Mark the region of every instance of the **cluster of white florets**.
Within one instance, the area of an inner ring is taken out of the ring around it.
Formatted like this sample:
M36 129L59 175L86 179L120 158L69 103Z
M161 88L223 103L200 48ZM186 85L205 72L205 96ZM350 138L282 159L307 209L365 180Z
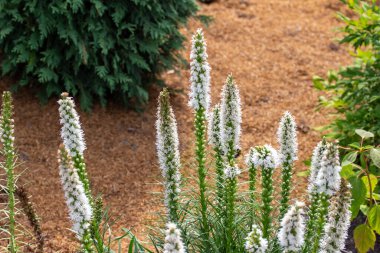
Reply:
M278 141L280 145L280 159L282 164L286 163L290 164L297 160L297 153L298 149L297 136L296 130L297 128L296 123L294 118L290 112L285 112L280 122L277 134L278 136Z
M215 105L211 112L209 116L208 123L208 143L214 147L219 147L220 149L221 143L221 131L220 112L220 104L216 104L218 105Z
M267 144L263 146L252 147L246 157L245 161L248 166L259 167L263 169L272 169L276 168L279 164L279 159L278 152L271 146Z
M305 224L303 215L303 211L304 203L298 201L293 205L291 206L281 221L281 227L278 236L279 242L284 252L296 252L301 249L304 243L304 238Z
M238 150L240 147L240 143L239 143L241 131L241 121L242 123L241 114L241 105L239 91L236 84L233 79L231 75L229 75L223 88L222 93L220 114L221 116L221 142L223 146L223 150L225 154L227 154L231 143L234 150Z
M238 167L234 166L230 166L228 164L224 170L224 175L226 179L233 179L237 177L241 172L241 171Z
M59 109L61 129L61 137L66 148L69 152L72 157L78 155L82 155L86 147L84 139L84 134L79 120L79 116L75 109L75 105L73 100L70 96L69 98L67 93L63 93L62 98L58 101L59 105Z
M312 193L316 191L316 185L315 185L318 173L319 173L321 166L321 162L323 158L324 151L326 150L326 141L322 140L324 141L320 141L314 149L311 161L310 174L309 178L308 191L310 193Z
M199 28L193 36L192 41L192 45L190 57L190 81L191 85L189 105L196 110L202 107L204 108L207 114L209 108L210 102L210 67L207 61L206 43L204 39L203 31Z
M345 247L345 241L347 237L349 227L350 227L351 212L350 210L351 200L350 185L341 185L341 188L339 192L331 198L328 215L328 218L324 228L324 235L320 243L320 249L319 253L341 252Z
M250 253L265 253L268 247L268 243L267 239L263 238L263 234L259 227L257 225L253 225L251 231L246 238L245 247L246 251Z
M166 232L164 248L164 253L185 253L186 251L181 238L181 233L176 224L174 223L168 223Z
M331 196L339 190L340 186L341 178L340 174L341 168L339 158L339 153L336 145L330 143L326 145L326 149L323 153L320 169L318 173L315 181L316 191Z
M77 235L78 239L82 238L86 230L88 230L92 216L92 208L89 200L85 193L85 191L82 183L80 180L76 170L73 165L72 161L66 150L64 148L59 150L59 171L66 201L67 207L68 205L70 219L72 220L73 226L73 230Z
M158 108L156 126L157 133L156 136L156 145L160 169L165 180L165 205L169 208L169 197L173 192L174 194L175 201L180 191L180 180L181 178L179 170L181 165L180 162L179 143L176 120L172 109L169 104L168 114L163 116L161 105L159 105Z

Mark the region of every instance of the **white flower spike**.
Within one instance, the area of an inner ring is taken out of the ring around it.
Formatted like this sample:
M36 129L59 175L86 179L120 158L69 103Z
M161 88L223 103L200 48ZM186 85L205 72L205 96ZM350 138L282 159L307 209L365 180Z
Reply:
M167 226L164 248L164 253L186 253L186 251L181 238L181 233L176 224L174 223L168 223Z
M224 170L224 174L226 179L231 179L231 180L237 177L241 172L241 171L238 167L234 166L230 166L228 164Z
M277 134L278 136L278 141L280 145L280 151L279 149L281 164L287 163L290 164L297 160L298 143L297 140L297 132L296 134L297 128L296 123L294 118L290 112L285 112L280 122Z
M327 194L325 195L331 196L339 190L341 179L340 173L341 169L339 158L339 152L336 145L332 143L326 145L326 149L323 153L323 158L322 158L320 170L318 172L315 183L317 192Z
M210 67L207 61L208 56L206 50L207 46L204 37L202 29L198 29L196 33L193 36L192 41L192 45L190 57L190 78L191 88L189 96L189 104L195 111L203 107L207 115L210 103Z
M82 238L85 233L89 228L92 216L92 208L89 200L85 193L83 185L73 165L71 158L68 154L67 150L62 146L59 150L59 171L66 201L69 211L70 217L73 223L73 231L76 232L78 239L82 239Z
M327 142L323 140L318 143L313 152L311 163L309 180L308 189L309 194L316 192L316 185L315 185L318 173L320 171L322 158L323 158L324 151L326 150L326 146Z
M226 80L225 84L222 90L221 107L221 142L223 146L223 150L226 155L233 150L235 152L240 149L240 139L242 118L241 117L241 105L239 91L235 82L232 76L233 75L229 75Z
M248 166L261 167L262 169L266 169L270 168L273 169L279 166L279 157L277 151L271 146L267 144L263 146L252 147L246 157L245 161Z
M351 198L350 186L347 182L342 181L339 192L331 198L329 210L328 215L328 219L324 228L324 235L320 243L320 248L319 253L340 253L345 247L345 241L347 237L349 226L350 228L351 210L350 212Z
M294 205L290 206L288 210L281 221L281 227L278 236L279 241L280 245L284 251L282 252L298 252L302 247L304 243L304 237L305 225L304 221L303 212L304 203L297 201Z
M173 221L177 221L178 195L180 192L180 174L179 170L181 165L180 163L179 144L176 120L172 109L169 103L169 92L165 89L160 93L157 115L156 128L157 132L156 137L156 145L159 163L161 169L162 175L165 180L165 204L168 210L169 220Z
M208 123L208 143L214 147L219 147L220 149L221 143L220 144L221 138L221 133L220 114L220 104L216 104L218 105L215 105L211 112L209 116Z
M77 155L82 155L86 147L84 139L84 134L79 120L79 116L75 109L75 105L73 99L67 95L69 93L62 93L61 98L58 102L59 106L60 124L62 125L61 132L61 137L66 148L69 152L70 156L74 157Z
M265 253L268 247L268 243L267 239L263 238L263 234L259 227L257 225L253 225L252 228L251 232L248 235L246 239L245 246L246 251L249 253Z

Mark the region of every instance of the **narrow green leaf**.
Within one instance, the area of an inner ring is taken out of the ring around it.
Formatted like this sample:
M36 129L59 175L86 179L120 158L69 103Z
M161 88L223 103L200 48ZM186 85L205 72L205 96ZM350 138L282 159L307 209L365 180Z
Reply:
M358 152L359 151L353 151L351 152L350 152L346 155L344 157L342 162L342 166L345 166L355 162L357 158Z
M364 183L368 193L370 193L370 191L371 189L373 193L375 187L376 187L378 181L376 176L375 176L371 174L367 177L368 176L364 176L361 178L363 182Z

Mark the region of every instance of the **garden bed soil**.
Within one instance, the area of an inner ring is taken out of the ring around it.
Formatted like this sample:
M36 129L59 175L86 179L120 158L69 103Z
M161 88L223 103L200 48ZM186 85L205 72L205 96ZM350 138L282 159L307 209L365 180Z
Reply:
M250 146L268 143L276 144L276 130L279 118L285 110L291 111L298 121L300 154L297 166L299 171L307 169L302 162L309 158L315 145L320 139L320 133L313 129L330 121L325 111L315 111L319 94L313 87L311 80L313 75L324 75L326 71L351 62L346 49L333 41L337 36L333 28L341 24L336 17L336 10L345 11L338 0L265 0L224 0L202 5L201 13L212 16L215 20L209 27L204 29L208 44L209 59L211 66L213 105L217 102L222 85L227 75L232 72L240 88L243 110L242 145L243 155ZM85 157L93 191L102 195L106 204L117 221L114 230L116 234L123 227L133 228L142 239L153 211L159 210L162 206L152 193L159 190L160 172L158 168L155 150L155 122L157 89L152 88L151 99L143 113L127 110L112 102L105 110L97 104L91 114L80 112L88 148L85 153ZM27 189L40 217L45 240L45 252L75 252L78 245L71 231L58 173L56 153L60 142L59 134L58 105L54 98L42 107L36 98L25 89L15 95L15 124L16 142L21 164L17 170L23 173L18 182ZM180 146L184 172L188 171L194 146L192 114L187 105L187 94L189 74L188 70L183 70L180 77L170 71L162 76L172 89L185 91L172 95L172 104L177 117L180 140ZM296 177L293 195L300 199L306 188L306 179ZM196 21L191 21L188 29L183 29L183 33L188 39L200 24ZM0 89L6 91L13 81L4 77L0 82ZM184 56L188 59L190 45L187 41Z

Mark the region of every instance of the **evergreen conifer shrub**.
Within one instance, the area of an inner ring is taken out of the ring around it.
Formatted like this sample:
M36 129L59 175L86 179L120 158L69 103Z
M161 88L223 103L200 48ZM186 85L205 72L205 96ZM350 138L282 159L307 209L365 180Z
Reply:
M14 91L23 86L38 86L38 96L43 100L66 91L75 96L79 96L82 108L89 110L94 100L99 100L102 105L106 104L107 97L117 95L119 99L128 104L132 102L136 104L144 103L148 98L147 88L153 82L159 81L157 75L164 70L171 68L180 58L178 51L182 46L184 38L179 31L180 26L185 24L190 16L194 16L197 10L197 6L194 0L168 0L164 1L140 0L107 1L95 0L86 1L82 0L48 1L32 0L0 0L0 37L1 67L2 75L8 75L15 76L19 81L13 86Z

